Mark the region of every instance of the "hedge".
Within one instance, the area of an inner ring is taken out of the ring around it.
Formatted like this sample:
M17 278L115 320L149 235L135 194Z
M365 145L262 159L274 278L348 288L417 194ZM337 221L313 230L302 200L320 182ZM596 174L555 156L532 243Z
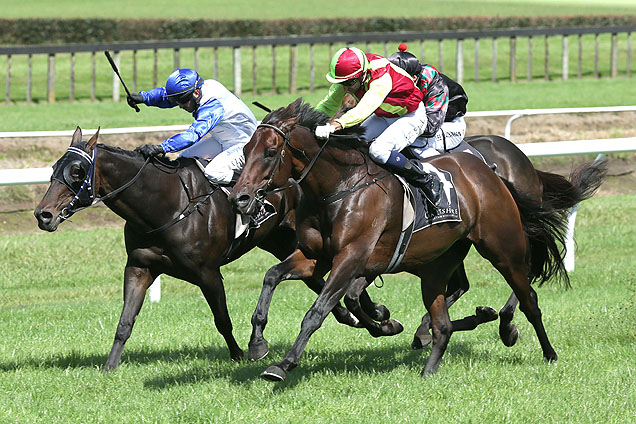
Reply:
M545 17L496 17L396 18L320 19L254 20L178 20L148 19L144 20L120 19L0 19L0 45L60 44L182 39L230 37L298 35L350 33L353 27L356 33L372 32L428 31L491 29L499 28L607 26L636 25L636 16L599 16Z

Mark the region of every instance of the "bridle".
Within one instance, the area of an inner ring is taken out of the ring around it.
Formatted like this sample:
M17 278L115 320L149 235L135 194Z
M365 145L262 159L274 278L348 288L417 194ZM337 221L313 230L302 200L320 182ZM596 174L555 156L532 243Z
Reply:
M54 169L51 181L56 180L65 185L74 195L69 205L60 212L60 217L62 221L66 220L75 213L109 199L113 197L134 184L150 161L150 156L134 177L127 183L115 190L100 198L96 198L94 190L94 180L95 166L97 158L97 147L93 148L92 156L80 148L72 146L68 148L66 153ZM86 176L81 185L77 188L78 182L72 181L69 171L69 167L74 163L78 163L81 169L86 172ZM74 207L77 203L78 207Z
M297 128L305 128L309 131L309 128L298 126L292 127L289 131L285 132L279 128L270 124L262 123L257 126L257 129L262 127L272 129L280 135L283 139L283 144L277 156L276 161L271 174L264 187L256 191L255 197L257 201L261 202L266 197L271 194L279 192L290 188L301 183L303 181L314 165L316 161L325 148L328 142L328 140L321 146L318 152L304 169L300 177L291 184L270 190L270 188L273 183L274 178L280 167L284 158L286 147L289 147L293 154L295 153L303 156L308 159L308 157L304 151L304 150L294 147L291 143L291 132Z

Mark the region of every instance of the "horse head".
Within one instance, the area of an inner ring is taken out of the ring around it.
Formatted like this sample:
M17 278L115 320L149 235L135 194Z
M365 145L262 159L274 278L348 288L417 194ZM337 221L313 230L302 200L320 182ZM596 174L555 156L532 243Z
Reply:
M257 128L251 139L244 147L244 153L246 162L240 176L235 185L229 198L236 210L243 214L252 214L255 210L258 202L263 200L270 190L285 186L292 174L293 166L291 157L296 149L291 144L292 133L298 124L300 118L294 114L300 105L300 98L285 108L281 108L268 114Z
M70 146L65 153L53 166L53 171L50 186L34 212L39 228L50 232L55 231L61 222L71 216L78 208L90 206L94 198L94 188L93 184L96 155L96 146L100 129L86 142L82 142L82 131L78 126L73 135Z

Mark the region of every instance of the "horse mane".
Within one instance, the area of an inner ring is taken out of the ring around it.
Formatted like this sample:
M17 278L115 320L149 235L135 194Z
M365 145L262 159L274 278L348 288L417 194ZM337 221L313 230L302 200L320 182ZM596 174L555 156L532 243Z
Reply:
M298 119L295 125L307 127L313 132L317 126L326 124L331 119L328 115L315 109L309 104L304 102L302 98L298 98L292 103L286 107L283 107L273 111L266 115L262 122L268 124L273 125L292 119ZM348 147L367 147L367 142L364 137L365 129L359 125L336 131L334 134L339 141L352 142L357 145L353 146L349 145Z
M135 150L130 150L115 146L98 143L97 147L109 152L118 154L138 160L145 161L145 157L139 152ZM188 158L180 158L176 160L172 160L167 157L160 158L162 164L181 168L190 165L190 161L183 159L190 159Z

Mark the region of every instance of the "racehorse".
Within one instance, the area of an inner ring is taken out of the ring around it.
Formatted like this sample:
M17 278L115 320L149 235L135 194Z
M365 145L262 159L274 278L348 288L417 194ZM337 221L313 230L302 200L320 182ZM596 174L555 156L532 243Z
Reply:
M296 367L311 335L319 328L327 314L343 296L348 307L372 335L391 335L398 331L392 320L377 324L360 308L359 295L375 277L385 272L393 254L400 234L402 215L402 189L398 180L376 164L360 149L333 140L321 143L315 139L312 129L329 119L299 100L268 115L245 147L246 164L229 198L241 213L250 214L258 200L271 192L288 188L288 178L293 177L302 187L304 195L296 211L299 249L287 259L269 270L264 278L264 287L277 284L277 280L330 274L323 289L303 320L300 333L291 349L280 362L269 367L261 374L263 378L278 381L285 379L287 372ZM502 274L519 300L522 310L535 329L545 358L550 362L557 359L543 325L535 291L530 286L531 279L547 280L559 272L564 273L563 258L559 255L558 242L562 242L566 223L565 215L542 205L519 193L494 174L484 162L471 155L462 154L433 157L429 162L451 173L459 198L461 221L431 226L415 233L402 261L393 272L406 271L420 277L423 301L432 318L433 347L422 376L436 372L452 331L444 294L448 278L461 263L472 245ZM306 258L315 260L314 268L299 267Z
M87 142L83 142L81 130L78 126L67 151L55 164L50 186L34 212L40 230L55 231L59 224L81 209L101 200L114 212L126 221L124 230L127 259L124 275L124 304L111 351L104 366L104 371L113 370L119 365L124 346L130 336L148 288L159 274L167 274L194 284L200 288L214 316L216 327L225 339L232 359L239 362L243 357L243 352L234 338L226 300L220 267L257 246L273 254L280 260L285 259L296 247L294 210L300 195L298 187L267 197L278 213L248 234L240 244L234 244L236 215L222 190L212 187L192 159L179 158L177 162L144 160L141 154L97 143L99 131ZM333 312L337 320L348 325L358 326L357 319L338 304ZM324 281L311 277L303 280L313 291L320 292ZM383 306L372 304L368 310Z

